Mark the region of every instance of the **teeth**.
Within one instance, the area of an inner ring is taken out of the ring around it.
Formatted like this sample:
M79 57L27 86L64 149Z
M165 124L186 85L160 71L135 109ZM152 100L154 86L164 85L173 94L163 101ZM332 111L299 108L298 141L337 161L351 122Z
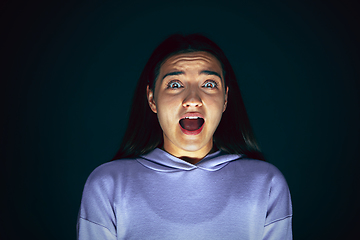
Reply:
M187 119L196 119L200 117L190 116L188 117L184 117Z

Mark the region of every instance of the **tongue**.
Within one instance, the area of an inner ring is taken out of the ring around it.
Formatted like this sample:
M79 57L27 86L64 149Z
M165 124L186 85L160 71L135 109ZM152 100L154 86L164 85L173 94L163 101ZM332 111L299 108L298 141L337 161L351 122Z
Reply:
M180 122L181 127L189 131L194 131L198 129L203 125L204 121L202 118L197 118L199 119L181 119Z

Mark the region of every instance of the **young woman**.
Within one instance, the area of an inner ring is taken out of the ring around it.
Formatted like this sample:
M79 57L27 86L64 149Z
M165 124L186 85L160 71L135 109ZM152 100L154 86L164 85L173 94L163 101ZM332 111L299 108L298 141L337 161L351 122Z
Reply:
M285 240L292 239L292 209L289 191L284 177L276 167L264 161L253 134L233 69L221 49L209 39L201 35L195 34L184 36L176 34L169 37L154 50L141 75L136 89L127 130L119 150L113 161L101 165L92 172L85 184L78 221L78 239L247 239L278 239Z

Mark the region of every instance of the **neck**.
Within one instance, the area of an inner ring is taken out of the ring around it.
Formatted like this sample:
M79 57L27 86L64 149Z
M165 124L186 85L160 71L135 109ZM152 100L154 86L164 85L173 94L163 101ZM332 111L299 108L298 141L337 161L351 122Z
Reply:
M213 153L217 151L218 150L216 146L214 144L210 151L206 154L205 155L205 156L199 158L195 157L183 156L174 156L177 157L185 161L194 165L199 162L205 157L208 155ZM172 155L174 155L164 149L164 146L162 146L161 149L167 152Z

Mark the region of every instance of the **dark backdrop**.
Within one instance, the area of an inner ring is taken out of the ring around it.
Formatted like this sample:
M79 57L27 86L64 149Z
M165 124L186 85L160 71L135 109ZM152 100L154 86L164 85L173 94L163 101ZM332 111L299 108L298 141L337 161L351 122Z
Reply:
M294 216L293 221L294 239L354 239L359 222L359 139L359 24L359 4L349 0L333 2L325 1L210 1L186 0L175 3L168 1L92 1L22 1L4 1L0 2L1 46L1 210L0 239L76 239L75 225L83 187L87 177L95 167L110 160L116 152L125 129L134 88L141 71L154 48L169 34L177 32L187 33L200 32L211 38L221 46L235 69L252 123L267 160L277 166L286 177L292 195Z

